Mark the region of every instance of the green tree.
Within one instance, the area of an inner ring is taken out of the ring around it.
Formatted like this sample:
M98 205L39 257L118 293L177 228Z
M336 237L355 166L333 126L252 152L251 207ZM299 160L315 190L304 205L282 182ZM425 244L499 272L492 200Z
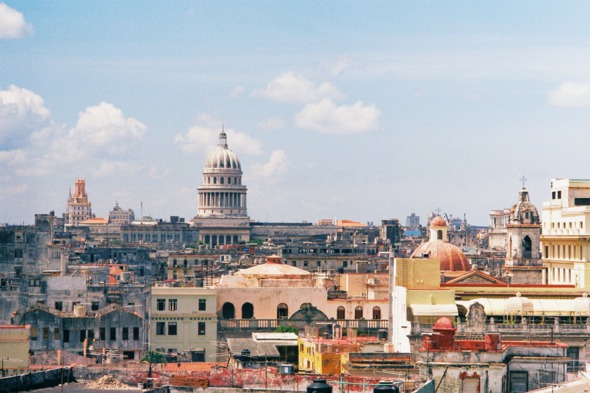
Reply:
M280 325L275 331L275 332L280 333L294 333L298 335L299 330L295 327L291 326Z

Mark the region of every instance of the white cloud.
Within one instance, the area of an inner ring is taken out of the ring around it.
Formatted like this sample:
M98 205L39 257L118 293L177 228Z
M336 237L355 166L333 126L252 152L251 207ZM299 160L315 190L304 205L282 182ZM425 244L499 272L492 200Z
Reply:
M255 91L253 95L286 102L312 102L324 98L342 99L345 96L334 86L328 82L326 82L318 86L313 83L301 75L296 75L292 72L288 72L281 75L269 82L264 90Z
M4 3L0 3L0 38L19 38L32 32L32 26L26 23L23 14L11 8Z
M103 160L97 168L93 169L93 175L97 177L106 176L116 173L118 175L130 175L135 174L140 171L140 167L136 164L124 161L113 161Z
M590 83L586 82L586 83L564 82L548 94L549 102L553 105L567 107L583 107L590 106Z
M230 97L236 99L241 97L245 90L245 89L243 86L239 85L234 88L234 90L230 93Z
M295 116L295 120L298 127L304 128L321 132L339 134L351 134L368 132L375 130L378 126L378 119L381 113L379 109L374 105L364 105L360 100L352 105L344 105L338 106L329 99L324 99L318 103L308 104Z
M50 112L45 106L43 98L30 90L11 85L7 90L0 90L0 142L4 142L3 145L22 145L26 140L30 134L50 124Z
M3 185L0 189L0 200L4 200L12 198L16 196L24 194L29 188L29 186L25 184L9 184L7 185Z
M211 123L209 116L200 116L201 123L208 123L204 125L196 125L192 127L184 134L178 134L175 136L174 143L179 145L184 153L190 154L199 152L205 154L212 151L218 143L219 139L220 129L210 125ZM253 156L257 156L261 154L261 146L260 141L246 134L234 130L230 128L224 128L227 135L227 141L229 149L233 151L232 146L238 146L239 150L235 154L244 154Z
M145 133L147 128L145 124L133 118L124 116L121 110L106 102L101 102L99 105L86 108L85 112L81 112L76 126L71 130L68 137L80 144L96 147L102 147L110 145L116 147L127 140L137 140L142 138Z
M26 154L24 150L20 149L15 150L5 151L0 151L0 163L5 163L9 165L21 164L25 162L26 158Z
M282 150L276 150L272 152L268 162L264 164L260 164L252 165L251 171L252 175L259 178L263 178L269 180L285 174L288 168L288 159L286 153Z
M283 119L276 117L274 118L269 118L265 119L258 124L258 127L265 130L273 130L280 129L284 127L284 123Z

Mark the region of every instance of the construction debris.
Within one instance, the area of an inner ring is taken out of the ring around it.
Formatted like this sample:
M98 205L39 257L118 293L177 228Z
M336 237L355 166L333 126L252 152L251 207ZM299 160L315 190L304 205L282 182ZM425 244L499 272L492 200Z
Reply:
M130 386L121 382L110 375L106 375L95 381L89 382L88 381L87 386L94 389L130 389Z

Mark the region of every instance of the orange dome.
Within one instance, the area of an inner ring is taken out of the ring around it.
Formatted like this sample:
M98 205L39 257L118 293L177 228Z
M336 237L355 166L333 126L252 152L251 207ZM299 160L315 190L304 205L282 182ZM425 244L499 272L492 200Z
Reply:
M431 220L430 223L430 227L439 227L443 226L446 227L447 225L446 221L440 216L437 216Z
M470 271L471 269L468 259L462 251L456 246L450 243L445 242L441 240L430 240L417 247L410 257L411 258L423 258L426 254L428 258L435 258L440 260L440 267L441 271Z

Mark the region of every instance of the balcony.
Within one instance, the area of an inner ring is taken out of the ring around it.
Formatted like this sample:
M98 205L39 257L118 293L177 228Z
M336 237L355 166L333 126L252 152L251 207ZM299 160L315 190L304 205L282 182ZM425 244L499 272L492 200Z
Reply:
M309 325L309 321L305 321L282 319L227 319L218 321L218 334L227 334L243 332L248 334L252 332L266 332L275 331L280 325L293 326L303 330L305 326ZM335 324L340 324L343 330L350 328L357 329L359 334L366 335L376 335L379 330L388 329L388 320L362 320L345 320L317 321L318 325Z

